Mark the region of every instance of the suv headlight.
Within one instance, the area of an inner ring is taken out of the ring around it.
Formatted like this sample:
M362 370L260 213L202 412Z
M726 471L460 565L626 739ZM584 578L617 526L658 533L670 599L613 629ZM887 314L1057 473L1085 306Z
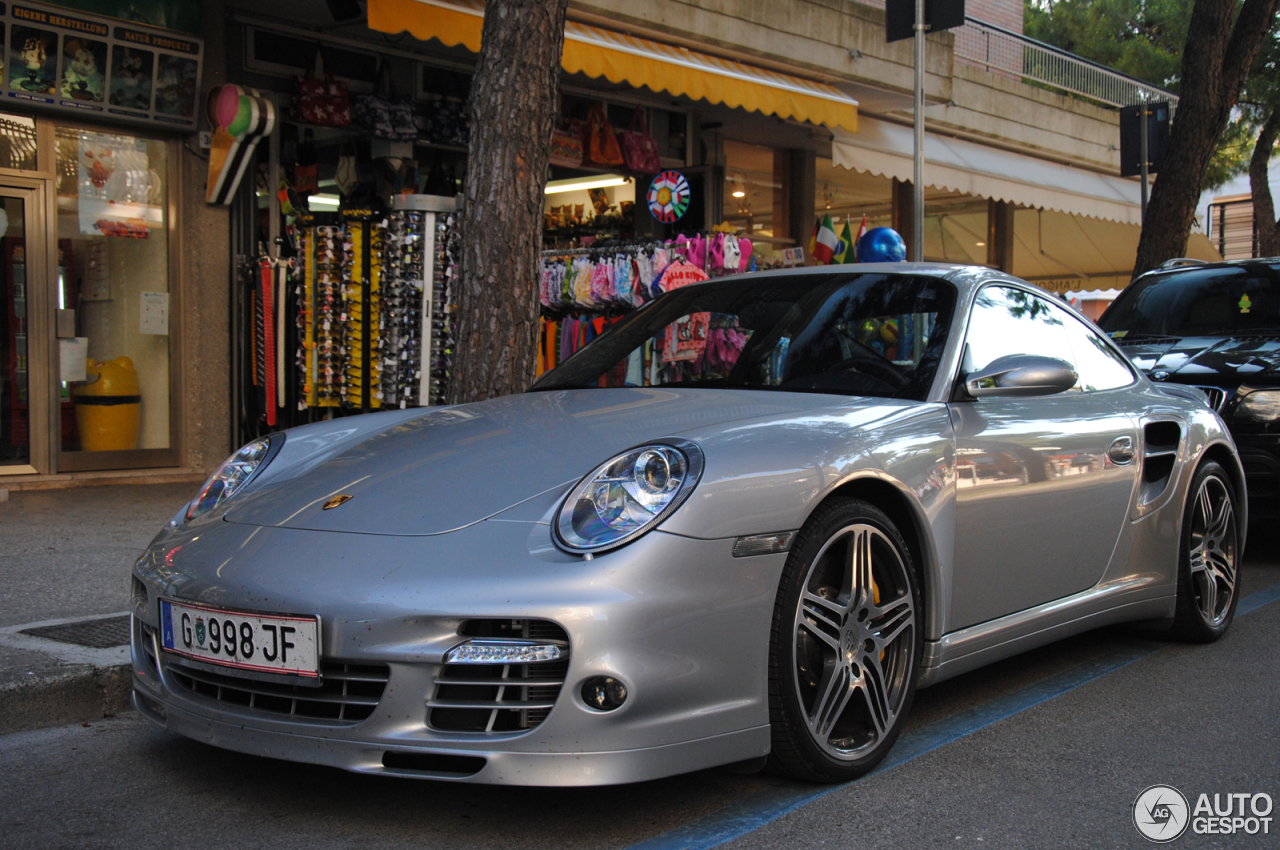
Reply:
M1237 404L1233 418L1257 422L1270 422L1280 419L1280 390L1254 390L1244 395Z
M620 546L644 534L676 510L691 493L703 471L703 455L691 441L674 440L643 445L620 454L600 465L575 486L561 507L555 525L557 542L565 549L582 553L603 551Z
M276 433L253 441L245 445L223 463L203 486L198 494L188 505L185 516L188 521L211 511L240 491L264 469L284 444L284 433Z

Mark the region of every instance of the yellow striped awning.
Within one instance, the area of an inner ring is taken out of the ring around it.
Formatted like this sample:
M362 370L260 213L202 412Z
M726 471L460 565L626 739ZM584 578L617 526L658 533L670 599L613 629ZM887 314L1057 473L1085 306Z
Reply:
M735 108L857 131L858 101L830 85L627 34L569 21L566 25L562 67L568 72L597 77ZM484 10L481 0L368 0L369 28L394 35L405 30L420 40L436 39L447 46L463 46L474 52L479 52Z

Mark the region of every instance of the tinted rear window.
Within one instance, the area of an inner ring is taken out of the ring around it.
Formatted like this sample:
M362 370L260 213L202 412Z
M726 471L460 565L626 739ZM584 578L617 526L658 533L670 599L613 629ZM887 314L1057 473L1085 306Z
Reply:
M1124 291L1099 320L1099 326L1115 338L1209 336L1227 336L1264 330L1280 332L1280 278L1275 267L1261 263L1246 266L1187 270L1138 282Z

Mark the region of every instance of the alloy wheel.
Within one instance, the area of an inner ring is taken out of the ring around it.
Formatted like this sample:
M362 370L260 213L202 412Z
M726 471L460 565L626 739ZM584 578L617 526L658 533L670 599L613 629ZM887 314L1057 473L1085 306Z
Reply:
M1197 605L1206 624L1216 628L1224 622L1230 610L1237 578L1237 529L1233 506L1228 486L1220 477L1209 475L1203 479L1197 492L1192 513L1189 543L1191 584Z
M907 564L893 541L879 529L869 524L854 524L835 532L814 559L803 584L793 626L794 684L809 735L827 754L843 761L863 757L889 735L903 709L909 688L914 657L916 610Z

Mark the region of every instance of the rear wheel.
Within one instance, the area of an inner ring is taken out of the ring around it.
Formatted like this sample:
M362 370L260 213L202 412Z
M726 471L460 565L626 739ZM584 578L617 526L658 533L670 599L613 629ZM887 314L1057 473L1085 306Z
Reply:
M815 781L845 781L866 773L882 760L898 736L913 697L922 647L918 618L920 607L918 584L908 548L891 520L874 505L855 499L839 499L821 507L798 534L782 577L774 613L770 658L771 767L778 772Z
M1192 482L1184 512L1180 551L1176 610L1173 632L1179 639L1194 642L1210 642L1223 635L1233 618L1238 600L1237 586L1241 543L1237 519L1235 490L1223 467L1215 462L1206 462L1198 470Z

